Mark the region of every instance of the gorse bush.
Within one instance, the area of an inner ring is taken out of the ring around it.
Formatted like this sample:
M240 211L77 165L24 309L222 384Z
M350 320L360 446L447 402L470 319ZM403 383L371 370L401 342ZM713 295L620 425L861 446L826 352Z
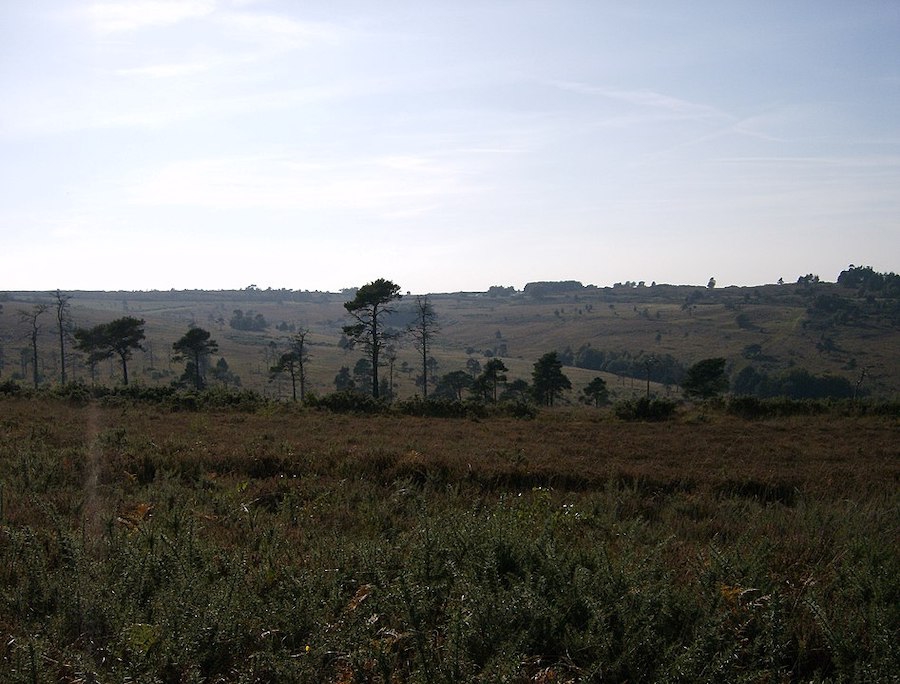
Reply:
M659 421L666 420L674 416L677 406L676 402L662 398L651 398L644 396L637 399L618 401L614 406L615 415L622 420L636 420Z
M0 383L0 395L11 396L20 396L23 392L23 387L13 380L9 379Z
M728 399L726 409L728 413L750 419L798 416L809 416L827 414L900 416L900 401L890 401L866 399L862 400L827 400L776 398L763 399L752 396L733 396Z
M344 390L320 396L311 395L306 398L306 404L312 408L321 408L338 413L350 413L373 414L388 411L388 402L374 398L370 395L352 390Z
M396 402L392 405L393 409L400 413L412 416L450 418L462 418L473 415L484 415L483 405L476 402L468 402L439 398L431 398L424 400L417 396L410 399Z
M735 396L728 399L726 410L730 413L747 418L780 417L807 415L815 415L827 412L829 408L829 403L818 400L797 400L784 398L774 399L762 399L751 396Z

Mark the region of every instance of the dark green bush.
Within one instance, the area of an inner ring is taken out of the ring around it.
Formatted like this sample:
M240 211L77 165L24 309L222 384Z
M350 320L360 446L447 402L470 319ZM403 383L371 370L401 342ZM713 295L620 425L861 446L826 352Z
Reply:
M22 394L22 387L16 382L10 379L0 383L0 394L10 396L18 396Z
M468 414L468 408L466 403L460 401L440 398L423 400L417 396L410 399L396 402L393 407L397 412L407 415L448 418L465 418Z
M785 397L766 399L750 396L736 396L729 399L726 408L728 413L750 419L773 417L783 417L807 415L816 415L828 412L830 407L829 402L817 400L802 400L790 399Z
M340 413L362 413L373 414L387 411L387 404L368 395L351 390L344 390L319 397L309 396L306 401L311 408L321 408Z
M637 420L660 421L667 420L673 416L677 407L676 402L662 398L651 398L644 396L637 399L624 400L616 404L614 410L617 417L623 420Z

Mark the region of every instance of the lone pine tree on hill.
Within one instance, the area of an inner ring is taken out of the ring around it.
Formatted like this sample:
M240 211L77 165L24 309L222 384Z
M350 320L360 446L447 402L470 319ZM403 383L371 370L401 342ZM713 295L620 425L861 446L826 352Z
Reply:
M553 406L556 398L560 397L563 391L571 389L571 383L567 376L562 372L562 364L556 351L544 354L533 366L532 383L534 397L541 404L548 406Z
M393 313L395 309L391 306L392 302L401 299L400 286L386 279L378 279L359 288L354 299L345 303L344 307L356 323L343 327L343 332L348 338L348 347L353 349L357 344L362 346L369 358L372 368L372 396L377 399L379 395L378 367L381 353L387 342L396 335L385 328L383 316Z

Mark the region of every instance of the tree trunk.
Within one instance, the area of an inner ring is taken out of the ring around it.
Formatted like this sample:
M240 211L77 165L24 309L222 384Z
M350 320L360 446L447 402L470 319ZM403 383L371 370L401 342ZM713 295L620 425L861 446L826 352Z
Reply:
M65 354L65 345L63 321L60 321L59 328L60 354L60 376L61 384L65 384L67 379L66 377Z
M35 332L32 336L33 365L33 383L36 390L39 384L38 352L37 343L37 336Z
M372 320L372 393L373 398L378 399L379 395L378 370L379 352L377 320L377 309L373 309Z

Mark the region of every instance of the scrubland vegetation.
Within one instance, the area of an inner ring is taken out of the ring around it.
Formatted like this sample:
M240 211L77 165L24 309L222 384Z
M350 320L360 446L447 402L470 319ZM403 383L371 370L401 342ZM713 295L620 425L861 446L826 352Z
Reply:
M891 681L900 670L899 427L895 405L742 400L681 407L666 421L621 420L613 409L559 408L532 413L529 420L494 413L442 419L389 412L358 414L260 401L245 393L229 403L196 395L193 402L151 401L134 391L62 399L47 394L0 397L0 668L8 682L605 682L676 681L695 682Z

